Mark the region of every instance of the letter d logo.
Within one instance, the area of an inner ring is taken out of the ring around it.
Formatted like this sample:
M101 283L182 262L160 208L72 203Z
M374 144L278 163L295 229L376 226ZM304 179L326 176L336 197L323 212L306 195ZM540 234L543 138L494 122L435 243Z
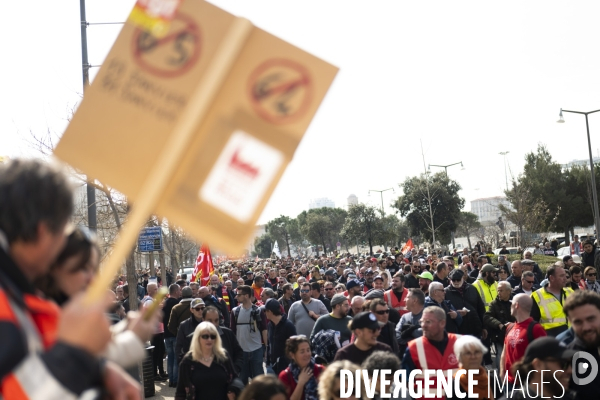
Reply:
M588 352L580 351L575 353L572 360L572 374L574 383L580 386L587 385L594 381L598 373L598 365L596 361ZM585 375L589 369L590 373L586 378L580 378L580 376ZM587 362L582 362L577 365L577 361L580 359L584 359Z

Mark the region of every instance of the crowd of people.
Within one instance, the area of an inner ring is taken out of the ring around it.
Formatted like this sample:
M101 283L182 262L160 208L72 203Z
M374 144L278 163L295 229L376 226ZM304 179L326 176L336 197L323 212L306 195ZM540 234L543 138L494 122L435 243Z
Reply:
M174 273L165 282L144 276L135 289L130 289L124 276L118 277L103 299L90 305L82 298L99 268L100 249L89 231L69 225L74 199L68 180L55 166L37 161L16 160L0 167L0 338L0 395L7 399L36 398L140 398L140 385L134 369L152 347L154 379L176 388L176 399L333 400L341 399L340 371L362 369L372 376L375 370L386 369L393 371L439 370L455 372L461 369L478 370L475 392L479 399L546 397L592 399L600 394L600 375L581 385L573 378L572 357L579 352L600 364L600 286L596 280L600 254L593 242L584 241L564 259L540 268L529 251L510 263L504 251L496 258L479 248L442 256L419 247L403 254L397 249L378 257L345 254L232 261L220 263L206 282L190 282L190 277ZM393 383L376 387L375 398L389 398L396 388ZM492 374L509 383L497 392L489 384ZM464 374L458 381L463 391L470 385ZM162 285L169 290L166 299L158 302ZM541 371L553 371L556 380L548 380ZM131 296L137 297L137 309L130 306ZM365 397L355 391L349 398Z

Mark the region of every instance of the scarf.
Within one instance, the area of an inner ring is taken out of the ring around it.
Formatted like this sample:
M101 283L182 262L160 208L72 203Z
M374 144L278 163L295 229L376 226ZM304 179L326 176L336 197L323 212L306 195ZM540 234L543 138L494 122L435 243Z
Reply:
M305 385L304 390L304 400L318 400L317 383L316 378L315 380L314 374L308 381ZM293 361L290 365L290 370L292 374L293 380L297 383L301 371L299 366ZM315 365L315 360L312 358L308 366L313 372Z
M488 393L489 388L488 385L488 377L485 368L481 367L479 369L479 373L473 376L478 382L477 386L473 386L473 393L477 396L475 397L479 399L494 400L491 391ZM463 389L463 391L469 388L468 374L464 374L460 376L460 384Z

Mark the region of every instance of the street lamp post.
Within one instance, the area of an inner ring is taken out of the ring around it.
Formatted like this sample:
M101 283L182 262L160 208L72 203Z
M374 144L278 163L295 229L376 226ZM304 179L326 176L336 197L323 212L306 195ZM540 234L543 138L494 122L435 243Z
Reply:
M592 153L591 146L591 142L589 130L588 115L593 113L600 112L600 110L596 110L588 112L573 111L569 110L563 110L561 107L560 111L558 123L564 123L563 112L573 113L577 114L581 114L585 116L587 135L588 144L589 158L591 173L591 183L592 191L593 207L594 215L595 233L597 236L600 232L600 217L596 187L594 166Z
M464 167L462 161L459 162L447 165L438 165L430 164L428 165L428 169L429 171L431 166L443 168L445 169L446 178L448 176L447 172L447 168L456 165L461 165L462 169L464 169Z
M428 169L429 171L431 166L438 167L446 169L445 170L446 177L448 177L447 170L447 168L453 166L458 165L460 164L462 168L460 169L464 170L464 167L462 161L459 162L447 165L438 165L430 164L428 165ZM455 232L453 231L451 231L451 237L453 248L455 248Z
M505 175L506 190L508 191L507 171L506 156L509 152L510 151L508 151L503 151L505 152L500 152L499 154L504 156Z
M380 193L381 197L381 207L382 217L385 215L384 210L383 196L383 192L385 192L391 190L394 192L396 191L392 188L387 188L389 189L379 190L369 190L369 196L371 192L376 192Z

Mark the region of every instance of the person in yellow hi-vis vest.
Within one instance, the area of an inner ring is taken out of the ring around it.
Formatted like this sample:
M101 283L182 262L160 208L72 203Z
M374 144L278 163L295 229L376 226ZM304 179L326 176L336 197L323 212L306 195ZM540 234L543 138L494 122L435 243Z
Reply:
M490 264L483 265L478 278L473 284L473 285L477 290L484 304L486 313L488 311L491 303L497 296L497 289L498 285L495 279L495 273L499 270Z
M558 262L547 268L546 274L548 280L548 284L540 289L532 293L533 305L531 312L531 317L535 320L539 322L546 331L547 335L555 337L569 328L569 325L563 309L564 300L575 292L570 287L564 288L567 279L563 262Z
M497 297L497 293L498 283L496 282L495 275L499 269L488 263L486 263L481 268L478 279L473 284L482 300L485 308L485 312L489 312L490 305ZM488 348L488 352L484 354L484 363L487 369L491 368L492 361L490 349L491 343L491 338L487 337L487 331L486 334L482 336L482 342L485 347Z

